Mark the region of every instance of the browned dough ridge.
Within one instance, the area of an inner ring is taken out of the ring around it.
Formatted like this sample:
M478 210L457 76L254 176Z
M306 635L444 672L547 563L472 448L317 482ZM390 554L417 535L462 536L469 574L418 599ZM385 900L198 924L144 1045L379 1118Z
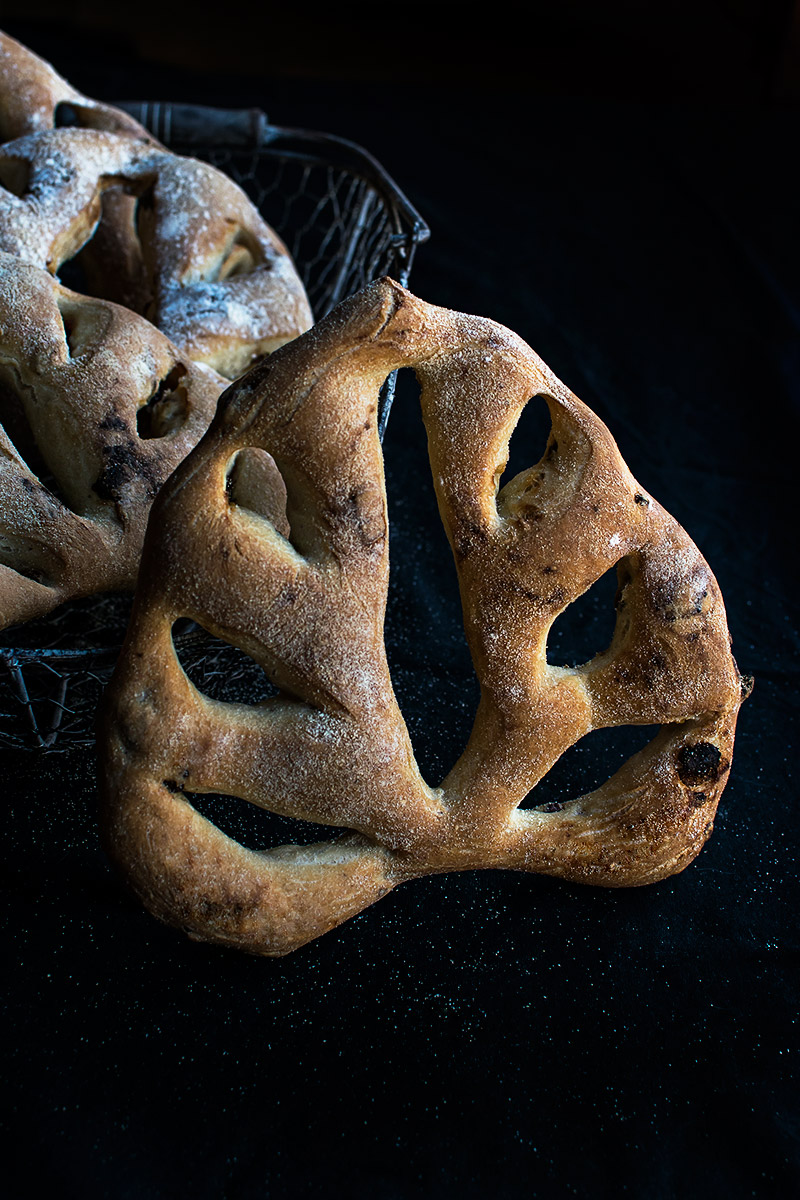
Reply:
M682 870L705 844L729 770L743 685L731 654L722 596L709 567L686 533L631 476L607 428L514 333L491 321L436 308L386 278L365 289L228 389L209 432L162 491L153 509L129 634L107 698L100 731L102 832L108 852L151 912L193 936L263 955L284 955L359 912L399 884L431 873L491 867L532 871L610 887L647 884ZM468 746L439 788L422 780L391 682L382 638L389 568L385 489L376 417L379 388L390 371L411 365L420 380L434 486L458 571L466 632L482 694ZM662 732L600 788L549 811L518 807L566 749L595 728L660 722ZM251 655L280 689L280 696L258 705L213 702L191 685L176 656L170 630L185 615ZM340 840L254 852L226 836L191 805L191 793L225 793L281 814L343 828ZM616 628L609 649L575 669L547 663L547 634L555 618L615 563L619 581ZM512 432L527 401L544 396L553 426L541 461L498 490ZM263 453L272 454L287 486L287 513L258 480Z
M76 295L38 268L0 252L0 628L47 613L66 600L100 591L133 589L150 506L160 486L207 429L226 381L214 372L187 359L150 323L116 304Z
M149 141L93 129L69 128L48 130L17 139L0 148L0 249L57 274L65 262L80 254L90 293L122 304L147 317L188 356L231 378L311 325L312 317L305 290L285 246L239 187L219 170L198 160L174 155Z
M65 600L96 592L133 587L149 507L159 487L207 426L226 381L309 326L312 318L305 291L285 247L238 186L208 164L171 154L125 112L84 97L32 52L0 31L0 147L0 627L45 614ZM51 278L76 256L94 299L83 298ZM266 485L282 492L283 484L268 463Z
M18 137L56 127L59 106L68 106L70 121L78 126L128 134L158 144L143 126L121 109L95 101L81 94L59 75L51 65L4 32L0 31L0 142L10 141Z

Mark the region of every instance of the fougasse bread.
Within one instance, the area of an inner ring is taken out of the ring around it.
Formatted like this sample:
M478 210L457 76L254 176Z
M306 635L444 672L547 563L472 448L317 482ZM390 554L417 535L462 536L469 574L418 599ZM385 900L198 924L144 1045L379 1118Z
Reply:
M533 871L607 888L651 884L687 867L707 839L730 768L737 714L746 689L733 661L722 596L709 566L684 530L630 474L607 427L565 387L518 336L490 320L438 309L385 278L342 304L318 325L248 373L224 394L213 426L161 493L153 510L129 632L107 699L100 730L102 833L109 854L152 914L198 938L265 955L283 955L340 924L400 884L433 873L489 868ZM438 787L422 779L390 679L382 633L389 571L386 500L376 414L380 385L394 368L412 366L420 382L434 487L458 572L466 633L482 694L467 748ZM185 616L252 656L279 690L277 697L252 705L212 701L191 683L176 656L171 630ZM662 731L597 790L562 803L537 805L535 787L566 750L595 728L657 723ZM619 583L615 632L607 650L575 669L548 663L547 635L557 616L615 564ZM199 812L192 798L211 793L241 798L278 814L342 828L339 840L256 849L240 845ZM498 490L513 430L526 403L546 401L553 426L542 459ZM286 486L286 509L258 476L265 454L273 456Z
M51 65L15 39L0 30L0 142L7 142L31 133L52 129L59 125L74 125L128 134L158 144L140 123L119 108L90 99L71 86Z
M43 270L8 254L0 254L0 623L0 628L45 614L68 599L96 592L133 589L150 506L158 489L207 428L226 381L215 372L186 358L148 321L115 304L71 293Z
M304 287L285 247L238 186L206 163L172 154L124 111L89 99L73 88L48 64L12 38L0 33L0 224L0 627L46 613L65 600L99 591L133 588L149 506L160 485L206 429L226 380L309 327L312 317ZM58 281L64 268L76 268L83 296Z
M240 188L222 172L198 160L172 154L151 142L124 134L80 128L64 128L30 134L0 147L0 248L57 275L65 263L79 255L90 294L121 303L151 320L187 356L230 378L312 325L312 316L304 288L287 249Z

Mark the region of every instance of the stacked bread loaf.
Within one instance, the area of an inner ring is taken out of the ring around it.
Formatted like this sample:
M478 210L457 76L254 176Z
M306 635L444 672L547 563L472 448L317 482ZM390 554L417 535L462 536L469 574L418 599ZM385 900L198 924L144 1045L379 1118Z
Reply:
M304 288L287 250L238 186L209 164L172 154L126 113L81 96L46 63L8 36L0 34L0 401L0 627L46 613L70 597L133 586L150 505L162 483L204 432L228 381L311 325L312 317ZM59 281L65 268L80 280L80 294Z

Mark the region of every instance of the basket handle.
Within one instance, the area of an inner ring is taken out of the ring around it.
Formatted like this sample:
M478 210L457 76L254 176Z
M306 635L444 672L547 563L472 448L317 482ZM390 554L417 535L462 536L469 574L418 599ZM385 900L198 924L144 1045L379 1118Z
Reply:
M206 145L211 141L222 145L255 148L265 143L268 120L266 114L258 108L228 109L189 104L142 101L117 101L117 107L128 113L148 129L156 138L165 143L187 146Z

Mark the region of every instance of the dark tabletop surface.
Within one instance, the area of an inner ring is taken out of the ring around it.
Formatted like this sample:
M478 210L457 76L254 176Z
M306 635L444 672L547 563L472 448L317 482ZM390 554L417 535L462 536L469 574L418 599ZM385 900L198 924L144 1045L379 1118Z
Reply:
M494 318L516 330L610 427L634 475L682 523L710 562L725 596L737 662L756 684L741 714L732 774L707 848L683 874L643 890L603 891L505 871L443 876L406 885L343 927L282 960L260 960L190 942L151 918L123 891L97 843L93 754L3 753L7 971L5 1003L5 1194L125 1198L408 1197L790 1197L800 1188L797 1088L798 851L796 718L798 695L797 535L793 481L797 471L800 294L796 110L753 103L669 102L423 80L411 90L364 81L225 74L158 64L123 50L94 55L92 39L20 20L6 25L90 95L262 106L278 124L328 130L362 143L381 160L429 222L433 238L418 252L411 288L428 301ZM475 692L449 556L433 503L413 380L403 380L385 442L394 566L386 637L394 676L424 776L438 783L468 736ZM613 745L564 760L562 787L584 787L592 772L608 771ZM607 637L605 608L576 637Z

